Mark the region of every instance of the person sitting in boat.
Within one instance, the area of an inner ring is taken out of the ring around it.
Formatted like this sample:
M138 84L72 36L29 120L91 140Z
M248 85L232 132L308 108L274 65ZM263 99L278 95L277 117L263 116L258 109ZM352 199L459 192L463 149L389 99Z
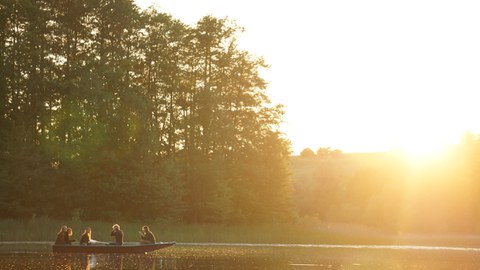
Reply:
M60 245L66 244L65 239L68 227L65 225L63 225L60 229L60 230L57 234L56 241L55 239L55 244Z
M116 224L115 223L112 227L113 231L111 232L111 236L115 236L115 243L111 243L111 244L116 245L123 245L123 239L124 235L122 230L120 229L120 225Z
M156 241L154 234L151 232L149 227L147 226L143 226L142 231L139 231L140 236L141 234L141 239L140 243L143 244L154 244Z
M91 243L91 229L92 228L88 227L84 230L84 232L81 237L80 244L83 245L85 244L90 245Z
M73 230L70 228L68 228L65 234L65 244L67 244L72 245L70 244L76 240L71 238L73 235Z

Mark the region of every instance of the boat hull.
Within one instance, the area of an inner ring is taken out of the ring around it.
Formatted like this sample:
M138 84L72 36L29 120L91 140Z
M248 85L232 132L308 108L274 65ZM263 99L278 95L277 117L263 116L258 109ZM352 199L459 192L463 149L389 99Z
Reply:
M68 245L52 245L53 252L58 253L114 253L145 253L172 246L176 244L176 242L158 242L154 244L137 244L139 243L132 244L126 243L123 245L80 245L76 244Z

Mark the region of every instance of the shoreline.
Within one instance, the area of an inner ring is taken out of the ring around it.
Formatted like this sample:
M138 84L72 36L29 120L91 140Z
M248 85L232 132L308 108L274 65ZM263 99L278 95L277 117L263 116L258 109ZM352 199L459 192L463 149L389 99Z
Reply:
M480 247L480 236L473 233L433 233L389 232L361 225L345 224L305 224L289 225L285 224L267 225L226 225L204 224L164 224L160 222L149 222L143 223L123 222L121 227L125 235L125 242L134 242L139 241L138 230L142 225L149 225L159 242L165 242L174 241L178 243L231 243L265 245L271 244L282 245L350 245L433 246L458 247ZM52 243L60 226L65 224L73 228L74 232L73 238L78 240L84 228L88 226L92 227L94 239L107 242L111 240L110 232L112 223L103 221L70 221L42 218L34 221L6 220L0 220L0 243L10 243L14 244L21 243Z

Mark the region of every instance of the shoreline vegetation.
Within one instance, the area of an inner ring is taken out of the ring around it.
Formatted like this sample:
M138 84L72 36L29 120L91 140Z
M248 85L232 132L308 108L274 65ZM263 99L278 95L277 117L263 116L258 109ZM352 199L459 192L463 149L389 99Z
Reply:
M367 245L404 245L427 246L474 247L480 247L480 236L472 234L442 233L409 233L387 232L359 225L339 224L315 224L289 225L283 224L271 225L226 225L204 224L163 224L159 222L142 223L132 222L120 222L121 227L124 232L126 242L132 242L139 241L138 231L143 225L148 224L156 236L158 242L175 241L179 243L239 243L262 244L330 244ZM90 226L93 230L92 238L99 241L112 241L110 235L111 227L114 222L96 221L70 221L39 218L27 221L7 219L0 220L0 242L11 242L36 241L53 242L56 234L61 225L65 224L72 228L74 232L73 238L78 241L85 227Z

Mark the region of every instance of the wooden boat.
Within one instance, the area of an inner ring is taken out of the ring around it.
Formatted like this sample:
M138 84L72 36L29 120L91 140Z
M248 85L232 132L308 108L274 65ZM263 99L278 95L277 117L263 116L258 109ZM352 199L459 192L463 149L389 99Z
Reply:
M82 245L78 244L66 245L52 245L53 252L58 253L145 253L172 246L176 244L176 242L157 242L154 244L148 244L130 243L128 242L121 245L98 244L92 245Z

